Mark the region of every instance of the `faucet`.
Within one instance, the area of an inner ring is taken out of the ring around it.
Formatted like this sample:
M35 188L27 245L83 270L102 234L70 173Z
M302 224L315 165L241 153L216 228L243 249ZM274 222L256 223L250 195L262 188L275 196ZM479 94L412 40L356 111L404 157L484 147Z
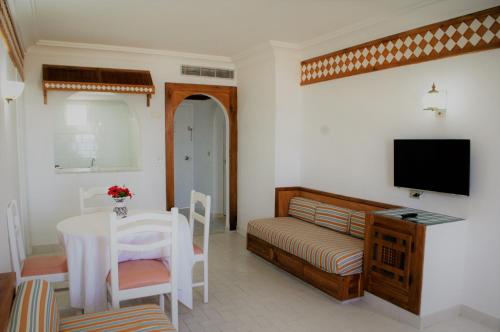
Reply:
M93 168L95 165L96 159L94 158L92 158L90 166L90 168Z

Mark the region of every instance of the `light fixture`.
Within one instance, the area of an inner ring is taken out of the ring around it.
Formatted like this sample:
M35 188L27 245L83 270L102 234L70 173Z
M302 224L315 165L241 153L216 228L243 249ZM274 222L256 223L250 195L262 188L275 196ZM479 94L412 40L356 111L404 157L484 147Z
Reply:
M1 93L3 98L8 102L9 102L18 98L22 93L25 85L24 82L5 80L2 85L1 88Z
M433 83L431 89L424 95L423 100L423 104L424 110L428 110L435 111L437 116L445 115L444 114L446 111L446 94L437 90L435 83Z

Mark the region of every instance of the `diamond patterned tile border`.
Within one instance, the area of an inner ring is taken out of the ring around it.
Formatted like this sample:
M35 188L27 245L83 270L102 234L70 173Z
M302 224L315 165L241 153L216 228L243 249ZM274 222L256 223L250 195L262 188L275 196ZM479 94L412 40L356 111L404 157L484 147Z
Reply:
M500 47L500 5L493 8L456 18L411 30L310 59L305 60L301 62L301 85L306 85L384 69L427 61L478 51L492 49Z
M44 81L43 85L45 89L50 90L58 90L81 91L97 91L104 92L127 93L136 93L141 94L154 93L154 86L134 85L112 84L89 83L75 82L64 82L56 81L52 82L48 81Z

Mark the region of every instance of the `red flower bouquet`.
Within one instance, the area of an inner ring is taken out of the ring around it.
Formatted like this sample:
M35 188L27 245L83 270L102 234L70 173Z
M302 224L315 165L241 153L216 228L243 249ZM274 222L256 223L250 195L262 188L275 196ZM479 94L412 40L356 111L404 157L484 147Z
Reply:
M107 194L113 198L124 198L128 197L132 198L133 196L133 194L128 188L124 187L120 187L115 185L108 188L108 190Z

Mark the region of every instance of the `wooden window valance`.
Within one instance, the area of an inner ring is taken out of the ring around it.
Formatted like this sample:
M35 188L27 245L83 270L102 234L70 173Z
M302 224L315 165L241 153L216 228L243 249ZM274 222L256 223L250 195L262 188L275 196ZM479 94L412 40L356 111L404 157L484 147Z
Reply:
M43 66L43 83L44 103L47 104L47 94L49 90L70 91L105 92L133 94L145 94L147 97L147 105L149 108L151 95L155 93L155 88L149 71L105 68L83 67L52 65L44 65Z
M300 85L306 85L395 67L423 62L472 52L500 48L500 5L490 9L410 30L397 34L302 61Z
M24 80L24 49L22 45L13 20L6 0L0 0L0 32L7 48L10 57L12 62L17 69L21 78Z

